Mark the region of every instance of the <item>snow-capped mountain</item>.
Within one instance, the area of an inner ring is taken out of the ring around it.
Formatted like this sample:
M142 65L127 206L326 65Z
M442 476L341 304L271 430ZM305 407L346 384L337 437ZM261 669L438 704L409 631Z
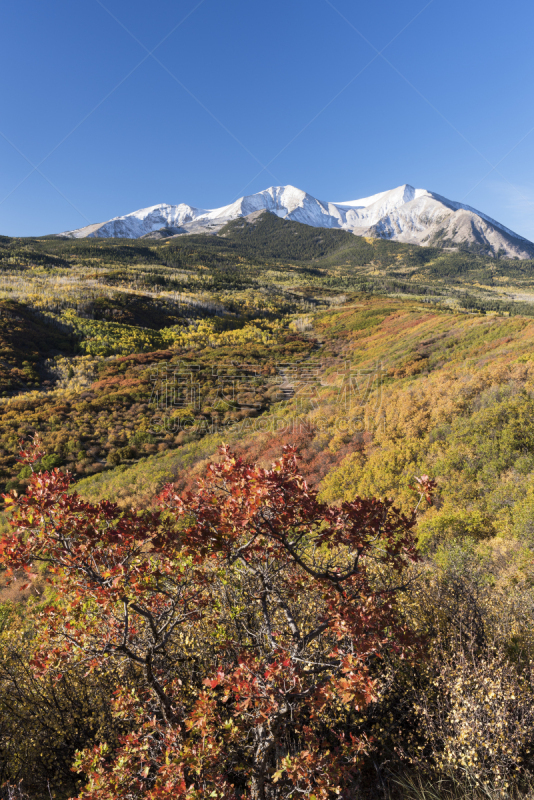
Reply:
M509 257L534 258L534 244L484 214L464 204L449 200L435 193L405 185L361 199L341 202L323 202L294 186L270 187L271 188L241 198L229 205L214 209L200 209L185 204L152 206L102 223L59 234L68 238L102 237L147 238L194 233L216 233L229 221L262 210L270 211L280 217L312 226L343 229L357 234L409 243L447 247L467 247L471 250L489 255L503 254Z

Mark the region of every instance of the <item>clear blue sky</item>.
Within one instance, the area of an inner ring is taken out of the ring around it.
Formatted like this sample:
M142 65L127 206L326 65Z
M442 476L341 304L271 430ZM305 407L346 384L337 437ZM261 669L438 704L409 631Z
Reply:
M473 205L525 236L534 239L534 81L534 5L526 0L416 0L369 2L338 0L160 0L156 3L125 0L22 0L3 4L0 29L1 97L0 130L0 234L37 235L76 228L161 202L216 207L272 185L293 184L319 198L336 201L352 199L409 183Z

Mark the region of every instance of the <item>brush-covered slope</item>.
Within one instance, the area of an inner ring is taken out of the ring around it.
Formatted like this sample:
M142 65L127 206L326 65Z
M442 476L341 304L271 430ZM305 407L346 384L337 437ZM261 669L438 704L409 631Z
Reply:
M315 315L301 345L292 352L273 346L271 361L268 348L257 352L258 363L294 362L293 396L214 432L200 420L180 447L150 455L147 461L129 465L123 472L106 472L82 481L79 488L92 500L106 495L127 503L136 498L145 504L165 480L176 480L182 487L190 485L206 460L223 440L248 457L268 463L284 444L295 444L303 460L303 470L313 485L320 486L327 501L352 500L356 495L393 497L406 510L412 505L414 475L429 474L438 480L437 504L426 512L421 527L425 547L466 535L481 541L496 535L529 537L530 546L534 546L529 516L534 508L534 363L531 357L534 324L531 319L459 314L426 308L412 301L360 297L343 307L322 311ZM120 376L125 381L136 373L133 359L128 372ZM220 350L218 366L228 357ZM200 364L206 355L198 353L196 359ZM110 362L107 371L118 370Z

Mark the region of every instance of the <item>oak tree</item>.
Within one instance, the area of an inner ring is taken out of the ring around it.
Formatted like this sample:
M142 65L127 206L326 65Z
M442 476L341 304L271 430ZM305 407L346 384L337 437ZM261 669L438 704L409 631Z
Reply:
M269 470L238 458L225 447L196 489L181 497L171 484L162 493L157 511L126 511L109 502L88 503L69 489L70 477L58 470L31 475L27 493L4 496L13 509L11 532L0 541L0 562L11 571L29 570L39 561L47 566L53 592L38 621L39 635L32 666L36 673L56 677L75 667L102 673L111 666L123 674L123 685L113 698L113 714L128 731L113 748L103 741L80 752L75 766L85 783L78 796L84 800L115 800L119 798L246 798L268 800L297 796L325 798L353 796L362 758L373 744L358 730L357 715L375 697L377 665L386 653L409 654L413 641L398 612L397 598L404 585L404 568L416 558L413 535L416 514L402 515L390 501L358 498L334 507L321 502L299 473L296 452L289 447ZM27 463L41 458L37 445L25 452ZM418 482L423 494L433 488L426 476Z

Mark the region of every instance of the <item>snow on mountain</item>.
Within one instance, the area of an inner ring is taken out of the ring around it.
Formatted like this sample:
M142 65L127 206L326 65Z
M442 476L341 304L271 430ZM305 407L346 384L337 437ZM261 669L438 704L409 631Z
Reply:
M145 234L158 230L163 227L170 227L181 228L183 224L192 221L199 215L205 213L203 209L198 209L182 203L176 206L164 204L157 205L136 211L124 216L113 218L107 222L89 226L61 234L70 238L139 238Z
M527 240L476 209L423 189L417 189L407 184L394 189L356 200L333 203L322 201L291 185L274 187L240 198L229 205L214 209L199 209L183 203L179 205L160 204L100 223L59 235L70 238L100 237L147 238L164 228L171 229L175 235L203 232L215 233L229 221L264 209L280 217L316 227L339 228L358 234L417 244L458 247L462 246L487 255L504 254L513 257L534 258L534 245Z
M325 204L303 191L291 186L271 187L256 194L243 197L231 204L202 214L197 217L195 221L218 222L226 222L241 216L245 216L259 210L267 210L282 218L286 218L313 226L326 227L342 227L339 223L340 215L336 207L329 208L333 204Z

